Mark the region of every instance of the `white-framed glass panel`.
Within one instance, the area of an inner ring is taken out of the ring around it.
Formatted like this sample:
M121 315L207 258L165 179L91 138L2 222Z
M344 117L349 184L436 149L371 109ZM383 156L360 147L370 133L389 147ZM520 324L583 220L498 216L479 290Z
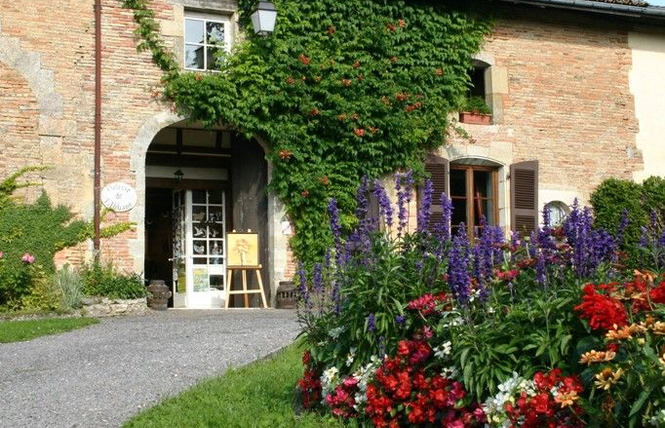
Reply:
M184 27L185 31L184 38L184 65L185 69L194 70L219 70L221 62L221 55L225 52L229 52L232 44L232 35L231 22L228 16L198 13L194 12L186 12Z
M545 205L544 209L549 215L549 224L552 227L560 226L569 212L569 207L564 203L560 201L552 201Z

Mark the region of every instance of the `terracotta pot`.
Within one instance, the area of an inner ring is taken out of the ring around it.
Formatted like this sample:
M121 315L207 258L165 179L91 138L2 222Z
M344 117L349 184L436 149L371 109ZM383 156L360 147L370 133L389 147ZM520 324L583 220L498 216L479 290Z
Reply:
M462 123L473 124L481 124L486 125L491 124L492 114L485 114L469 112L460 112L459 115L460 119L458 120Z

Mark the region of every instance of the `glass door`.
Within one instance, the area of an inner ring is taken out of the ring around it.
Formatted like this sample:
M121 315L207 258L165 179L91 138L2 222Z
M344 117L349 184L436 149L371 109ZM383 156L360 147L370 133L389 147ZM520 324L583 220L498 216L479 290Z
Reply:
M226 236L225 196L223 190L208 189L206 190L187 190L174 193L174 207L180 207L178 221L174 221L174 261L178 260L178 270L176 290L178 295L184 296L184 308L219 308L223 307L226 266L225 244Z

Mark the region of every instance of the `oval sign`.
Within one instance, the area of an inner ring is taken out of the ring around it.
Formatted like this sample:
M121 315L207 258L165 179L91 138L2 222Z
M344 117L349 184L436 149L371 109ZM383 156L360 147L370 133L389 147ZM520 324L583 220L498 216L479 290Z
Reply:
M136 205L137 199L137 195L135 189L131 186L122 182L115 182L107 185L102 189L101 196L101 200L104 206L117 212L123 212L131 210Z

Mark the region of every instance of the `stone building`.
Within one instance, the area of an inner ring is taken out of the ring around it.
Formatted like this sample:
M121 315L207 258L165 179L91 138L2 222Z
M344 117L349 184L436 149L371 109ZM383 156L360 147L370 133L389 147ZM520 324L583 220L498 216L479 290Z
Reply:
M81 218L96 219L95 198L117 209L103 221L133 221L137 228L114 238L94 243L116 266L178 285L174 306L211 307L222 305L228 253L227 242L231 231L258 233L258 257L266 293L274 304L276 285L294 275L288 250L289 226L280 201L264 191L272 169L263 156L269 142L244 141L231 129L202 129L179 116L158 96L161 73L147 52L137 53L133 15L117 0L61 0L57 2L0 0L0 176L4 177L24 166L45 165L50 168L36 177L55 202L68 204ZM539 220L538 211L546 204L553 215L563 215L576 197L584 204L595 186L609 176L639 180L652 175L665 175L665 122L660 117L665 111L665 9L636 1L498 0L483 2L484 11L495 14L494 29L474 61L474 94L482 97L492 110L489 124L474 124L459 116L468 138L456 137L429 158L428 169L435 175L438 190L449 192L457 207L455 220L473 224L482 215L506 228L533 227ZM213 47L204 42L203 33L232 45L238 36L236 3L228 0L155 0L151 2L165 42L186 70L210 69ZM59 254L60 263L80 257L79 248ZM88 257L93 251L92 243L82 250Z

